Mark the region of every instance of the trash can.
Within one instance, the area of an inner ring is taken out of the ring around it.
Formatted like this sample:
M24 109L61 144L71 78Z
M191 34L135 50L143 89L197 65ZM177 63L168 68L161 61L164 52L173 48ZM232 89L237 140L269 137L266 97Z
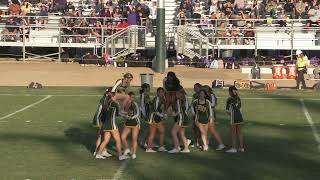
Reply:
M283 72L282 74L283 69L283 65L273 65L273 69L272 67L273 71L273 79L283 79Z
M141 81L141 85L145 83L148 83L152 89L153 85L153 74L149 73L143 73L141 74L140 75Z
M296 79L297 75L296 70L296 65L292 64L288 65L287 66L287 79Z

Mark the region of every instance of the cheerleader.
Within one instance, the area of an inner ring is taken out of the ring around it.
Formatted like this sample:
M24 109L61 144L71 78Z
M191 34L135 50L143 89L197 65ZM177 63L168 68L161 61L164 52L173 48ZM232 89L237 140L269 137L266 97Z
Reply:
M127 90L130 86L130 84L133 79L133 75L130 73L125 73L122 79L117 80L111 91L115 93L115 95L114 99L117 101L122 102L122 110L126 112L127 111L130 104L130 98L127 94Z
M182 85L181 87L180 80L175 76L177 75L173 72L168 72L166 78L164 78L163 83L163 88L164 86L166 101L165 108L166 112L169 108L169 107L173 107L176 101L175 99L176 97L175 93L181 90L182 90Z
M199 141L201 138L201 134L199 128L197 126L195 121L193 121L193 125L194 141L194 145L192 145L192 148L195 144L198 147L200 147ZM199 83L195 83L197 84L194 84L194 94L193 94L191 103L195 102L195 100L199 99L199 93L202 87L203 86ZM195 117L192 118L195 119Z
M97 152L100 145L101 145L103 133L102 126L104 120L102 116L102 107L106 104L108 104L108 102L106 101L110 100L110 96L111 88L107 89L103 96L100 100L99 107L98 105L98 110L97 110L93 119L93 126L98 127L98 137L96 141L96 146L95 150L93 154L93 156L96 156L96 152ZM107 157L111 157L112 155L108 153L106 147L102 152L102 156Z
M150 85L146 83L143 83L140 90L140 106L141 118L145 120L145 122L149 122L148 121L150 117L151 105L152 104L150 98ZM143 128L142 134L142 138L141 145L142 146L146 148L147 146L146 137L147 139L148 132L148 128Z
M119 112L120 108L118 103L114 100L115 94L116 93L111 93L110 96L108 103L105 110L104 109L102 110L103 116L102 114L103 120L103 125L102 123L101 128L103 131L103 135L104 139L101 143L96 154L95 158L100 159L105 159L105 158L102 153L106 147L109 143L111 136L113 137L116 143L116 148L118 155L119 160L124 160L130 158L128 156L122 155L121 148L121 141L118 128L116 122L116 116L120 116Z
M210 102L211 104L212 116L211 120L208 125L208 129L210 133L218 143L219 144L216 150L221 150L225 148L225 145L224 145L218 132L217 132L215 127L216 115L215 109L217 104L217 98L210 87L206 85L204 88L206 92L207 96L207 98Z
M152 107L152 112L148 123L150 124L150 133L148 138L148 142L146 150L146 152L157 152L152 149L153 145L153 141L157 130L159 131L159 141L160 146L157 151L163 152L167 151L167 150L164 145L165 132L164 121L166 115L164 114L165 108L165 94L164 89L160 87L160 88L157 89L157 96L153 99L152 103L153 109Z
M230 126L231 134L232 148L226 151L226 152L231 153L236 153L237 151L236 145L236 141L239 140L239 150L240 152L244 152L244 140L243 135L241 131L242 123L243 125L243 119L240 109L241 111L241 101L239 95L238 97L237 89L234 85L229 88L229 93L230 97L227 100L226 107L227 113L230 117Z
M140 127L139 107L137 103L134 101L135 95L133 92L129 92L128 95L129 95L131 104L130 105L128 109L127 115L124 116L125 120L125 125L121 135L121 139L125 149L124 154L126 157L130 152L132 159L135 159L136 157L137 145L138 145L137 141ZM132 151L130 151L127 141L127 136L128 136L131 131L132 133Z
M189 120L187 113L189 107L187 99L184 92L177 92L176 95L176 105L174 108L175 123L171 131L172 136L174 144L174 148L168 152L171 153L177 153L181 152L184 153L188 153L190 152L189 148L189 144L192 142L186 138L185 133L185 128L188 126ZM178 132L181 140L182 140L184 146L184 150L180 151L180 144L178 136Z
M200 129L201 137L203 144L203 149L204 151L208 151L207 134L209 121L210 123L212 120L212 112L211 105L210 101L206 99L206 94L205 90L201 89L199 93L199 99L198 99L193 102L192 109L193 114L195 117L195 121L198 128Z

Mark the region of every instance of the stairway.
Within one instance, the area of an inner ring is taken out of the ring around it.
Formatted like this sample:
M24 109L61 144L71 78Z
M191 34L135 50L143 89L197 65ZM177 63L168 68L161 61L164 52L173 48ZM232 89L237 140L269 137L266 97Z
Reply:
M166 32L168 31L170 26L174 26L176 24L175 19L177 15L179 6L180 5L180 1L178 0L164 0L165 10L165 22Z

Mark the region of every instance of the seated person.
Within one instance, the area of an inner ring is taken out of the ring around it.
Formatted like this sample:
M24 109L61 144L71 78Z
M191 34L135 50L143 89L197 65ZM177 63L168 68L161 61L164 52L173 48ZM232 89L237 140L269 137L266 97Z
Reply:
M40 26L48 23L48 7L46 5L42 4L41 7L41 9L39 15L40 16L38 20L38 22Z
M87 42L87 38L89 34L90 36L90 31L88 27L89 27L89 26L85 19L82 19L82 20L78 26L78 28L76 30L76 34L80 36L77 36L76 38L76 42L80 43L84 43Z
M5 26L4 30L0 33L4 35L3 38L5 40L9 40L14 41L18 38L17 37L18 28L14 26L17 26L17 24L14 20L13 17L9 17L8 21L6 23L6 28Z

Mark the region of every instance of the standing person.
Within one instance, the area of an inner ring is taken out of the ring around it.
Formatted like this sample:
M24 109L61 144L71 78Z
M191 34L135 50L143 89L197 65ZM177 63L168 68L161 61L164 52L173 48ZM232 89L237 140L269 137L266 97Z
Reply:
M123 102L122 103L122 109L123 111L127 111L130 104L130 98L127 94L127 90L130 86L130 84L133 79L133 75L131 73L128 73L124 74L122 79L117 80L111 91L111 92L115 92L115 97L113 98L117 101Z
M153 99L152 103L153 109L152 107L152 112L150 116L149 122L150 126L150 133L148 139L148 145L146 149L146 152L157 152L152 149L154 145L153 142L157 129L159 132L159 142L160 146L157 151L163 152L167 151L167 150L164 145L165 131L164 120L166 115L165 114L165 94L164 89L160 87L160 88L157 89L157 96Z
M227 99L226 108L228 115L230 115L230 123L231 137L232 145L231 149L230 149L225 152L230 153L235 153L237 152L236 143L238 139L239 141L239 150L240 152L244 152L244 140L243 135L241 131L241 129L243 122L243 118L240 110L241 108L241 101L239 95L238 97L237 89L234 85L229 88L229 93L230 97Z
M304 55L302 51L301 50L297 50L296 52L297 58L296 66L297 68L297 72L298 76L296 80L297 84L297 89L300 89L300 83L302 83L303 90L304 89L306 89L306 85L304 77L304 74L307 73L307 68L306 68L308 61L308 57Z
M104 104L108 104L110 101L111 99L111 93L110 95L111 89L112 88L108 89L107 90L104 94L102 98L100 99L100 103L97 111L94 117L93 121L93 125L96 127L98 127L98 137L96 141L96 146L95 150L93 154L93 156L96 156L98 150L102 142L102 137L104 134L102 127L105 119L104 118L102 115L102 108ZM101 154L102 156L107 157L111 157L112 155L108 153L106 148L104 148ZM105 102L105 100L108 101L109 101L109 102ZM107 97L108 95L108 99Z
M212 116L211 120L208 125L208 128L210 133L218 143L218 148L217 146L216 150L221 150L225 148L225 145L224 145L220 136L215 127L216 117L216 113L215 109L217 104L217 98L210 87L207 84L204 88L207 94L207 100L209 100L211 104Z
M169 73L168 71L166 78L164 78L163 82L163 86L165 90L165 96L166 100L165 111L166 111L175 104L176 100L175 101L176 96L176 92L182 90L182 85L181 87L180 81L177 77L175 73L170 71Z
M176 105L174 109L175 122L171 131L172 136L174 144L174 148L171 150L167 152L172 153L177 153L181 152L184 153L188 153L190 152L189 147L190 142L191 144L191 140L188 140L185 135L185 128L188 127L189 122L189 118L187 114L188 112L189 106L185 92L177 92L176 95ZM184 146L184 150L180 151L180 142L178 136L178 132L180 137L180 138Z
M106 147L109 143L111 136L113 137L116 143L116 148L118 155L119 160L124 160L129 158L129 157L122 154L121 147L121 142L120 135L116 121L116 116L120 116L120 108L118 103L114 100L115 94L116 93L111 92L111 96L109 99L108 104L106 107L105 111L102 112L105 114L101 117L103 117L103 123L101 127L104 133L103 132L104 139L100 145L96 154L95 158L98 159L105 159L105 158L102 153Z
M132 159L136 159L136 154L138 143L137 143L140 126L140 112L138 104L135 101L135 95L133 92L129 92L128 94L130 98L131 102L129 107L127 115L123 116L125 117L125 126L123 130L121 135L121 139L125 149L124 154L126 157L130 152ZM132 133L132 147L130 151L127 141L127 137L131 131Z
M208 139L207 135L208 129L208 125L212 120L212 112L211 105L210 101L206 99L206 93L204 89L201 89L199 95L199 99L193 102L192 109L192 111L195 117L195 121L199 129L200 129L202 142L203 144L203 151L208 151L208 144L207 139Z
M201 133L196 123L196 121L193 121L193 125L194 141L194 145L192 146L200 147L199 141L201 138ZM199 96L202 85L200 83L196 83L195 85L194 83L194 95L193 93L191 104L192 104L197 100L199 99ZM192 118L195 120L195 117Z
M148 121L150 117L152 106L151 108L152 104L150 97L150 85L146 83L143 83L140 90L140 104L141 118L145 120L144 122L148 122ZM147 147L147 137L149 130L148 132L148 128L143 128L141 144L141 146Z

